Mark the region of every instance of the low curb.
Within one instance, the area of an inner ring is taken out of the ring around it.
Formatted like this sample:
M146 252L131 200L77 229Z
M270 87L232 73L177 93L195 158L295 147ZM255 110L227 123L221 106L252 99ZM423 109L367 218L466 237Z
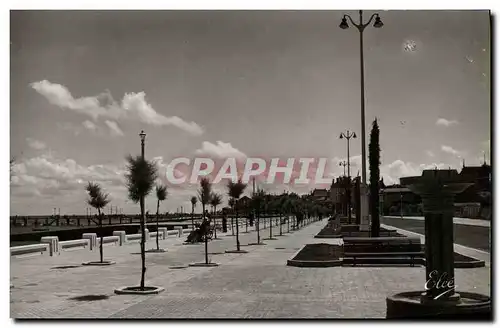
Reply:
M287 266L302 267L333 267L342 266L342 259L338 259L340 260L322 261L308 261L292 260L288 260L287 262Z
M341 235L325 235L321 236L319 235L315 235L314 238L321 239L339 239L344 237Z
M237 253L235 254L242 253L248 253L248 251L244 250L238 250L240 251L236 250L226 250L225 253Z

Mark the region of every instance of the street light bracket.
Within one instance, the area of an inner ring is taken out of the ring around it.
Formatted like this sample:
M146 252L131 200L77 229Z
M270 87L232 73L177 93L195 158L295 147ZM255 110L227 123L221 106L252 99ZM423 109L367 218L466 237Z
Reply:
M343 19L344 19L348 18L352 25L356 27L357 28L359 32L363 32L366 27L371 24L372 20L376 17L377 17L377 19L375 23L378 25L374 27L381 27L384 25L383 24L378 13L373 13L370 18L366 24L362 24L362 22L359 23L361 24L356 24L350 15L345 14L343 17Z

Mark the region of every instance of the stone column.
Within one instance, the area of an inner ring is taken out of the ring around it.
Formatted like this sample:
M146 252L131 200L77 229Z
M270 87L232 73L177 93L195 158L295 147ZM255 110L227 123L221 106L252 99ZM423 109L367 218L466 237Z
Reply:
M82 235L82 239L89 239L89 249L92 251L96 249L97 247L97 234L95 233L85 233Z
M433 301L457 301L460 297L455 292L454 269L454 244L453 229L454 199L455 195L466 189L471 184L465 183L459 183L457 172L453 170L430 170L424 172L421 178L413 182L416 182L409 186L410 190L421 196L423 204L423 209L425 220L425 246L426 268L426 291L422 295L422 302Z
M124 231L114 231L113 234L113 236L118 236L119 238L119 246L122 246L126 244L126 232Z
M359 195L358 199L360 204L356 207L359 211L359 219L360 231L369 231L371 227L370 228L369 206L369 200L368 189L367 185L361 183L359 187ZM357 217L358 219L358 214Z
M41 243L44 244L48 244L49 246L49 252L50 256L54 256L59 255L59 240L57 236L46 236L41 238Z
M165 227L159 227L158 229L158 233L162 234L161 235L161 239L165 240L166 238L167 240L167 233L168 229Z

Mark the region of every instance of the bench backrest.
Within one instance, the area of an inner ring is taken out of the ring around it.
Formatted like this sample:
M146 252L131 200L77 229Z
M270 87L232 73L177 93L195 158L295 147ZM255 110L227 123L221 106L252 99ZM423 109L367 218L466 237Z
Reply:
M376 253L389 252L422 252L422 246L419 238L393 237L379 237L377 238L344 238L344 252Z

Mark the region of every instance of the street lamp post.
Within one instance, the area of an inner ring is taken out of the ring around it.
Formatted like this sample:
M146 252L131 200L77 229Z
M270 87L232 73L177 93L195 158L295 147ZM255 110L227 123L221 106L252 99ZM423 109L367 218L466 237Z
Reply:
M349 25L346 20L349 19L350 23L359 30L360 42L360 75L361 79L360 88L361 110L361 150L362 180L360 186L361 214L358 220L361 225L360 229L364 230L368 228L369 221L368 212L368 203L366 185L366 156L365 117L364 70L363 34L366 27L369 26L375 17L375 21L373 25L376 28L381 28L383 25L378 13L373 13L367 23L363 24L363 11L359 9L359 24L356 24L349 15L344 15L339 26L342 29L348 29Z
M359 9L359 24L354 23L353 19L348 15L344 15L344 16L339 27L343 29L348 29L350 25L346 22L348 18L352 25L358 29L360 37L360 58L361 92L361 132L362 154L362 182L366 184L366 148L365 144L366 140L365 135L365 115L364 74L364 63L363 40L363 33L366 27L372 22L373 18L375 18L374 27L377 28L381 28L383 25L378 13L373 14L370 18L366 24L363 24L363 11Z
M350 224L351 222L351 190L350 169L350 139L353 138L357 138L356 134L353 132L349 132L349 130L348 129L346 133L342 132L339 138L342 139L346 139L347 141L347 169L348 189L348 218Z

